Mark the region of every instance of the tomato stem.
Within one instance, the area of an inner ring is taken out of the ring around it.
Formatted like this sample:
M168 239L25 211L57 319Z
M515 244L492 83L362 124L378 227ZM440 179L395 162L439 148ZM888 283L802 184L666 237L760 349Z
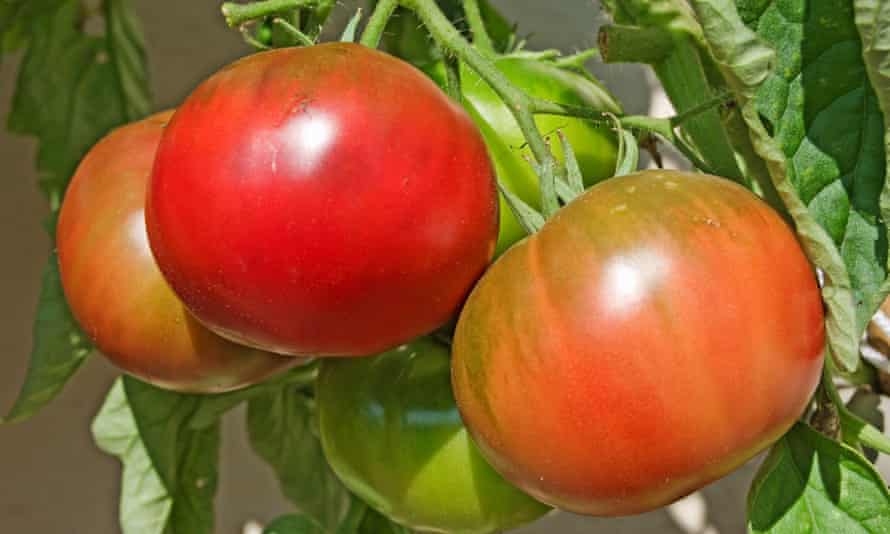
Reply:
M371 48L377 48L388 21L399 3L398 0L379 0L376 5L362 34L360 43Z
M448 93L455 101L460 102L462 98L460 75L460 64L459 59L452 54L443 54L444 58L443 61L446 73L446 88Z
M272 22L281 29L291 38L297 43L304 46L311 46L315 44L314 40L308 35L304 33L285 19L280 17L275 17Z
M725 91L713 97L670 118L671 127L678 127L687 121L707 111L729 102L733 99L732 95L729 91Z
M247 25L242 25L239 29L243 39L248 45L258 50L268 50L272 48L265 44L256 38L252 32L251 28Z
M674 46L674 40L669 30L657 26L647 27L641 27L617 24L611 24L599 28L598 41L600 53L605 63L642 63L655 64L664 60L670 53Z
M467 23L469 26L474 45L478 48L480 52L487 56L492 57L495 55L495 49L490 36L487 31L479 6L478 0L463 0L463 8Z
M274 15L280 15L299 8L316 6L320 2L317 0L265 0L263 1L240 4L233 2L227 2L222 5L221 10L225 18L227 25L234 28L250 21Z
M514 85L495 67L493 63L469 43L451 23L433 0L401 0L400 4L414 11L424 24L435 41L447 52L453 53L480 75L506 104L523 132L534 157L544 167L560 169L536 125L533 113L534 105L532 99L525 93ZM541 181L542 203L544 215L549 218L558 208L554 172L549 176L540 176Z
M820 389L827 397L827 401L833 403L836 408L840 419L841 433L844 442L853 445L863 444L882 453L890 455L890 437L886 436L878 429L851 411L846 405L838 392L834 381L833 360L825 357L825 362ZM821 394L817 393L817 397Z

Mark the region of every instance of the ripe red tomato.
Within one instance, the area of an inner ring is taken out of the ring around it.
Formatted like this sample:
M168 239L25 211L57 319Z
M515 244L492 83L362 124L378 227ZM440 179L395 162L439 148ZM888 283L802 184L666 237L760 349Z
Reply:
M212 333L192 318L165 282L152 257L146 235L143 212L146 185L163 127L170 115L169 111L117 129L94 146L80 164L65 195L57 228L57 242L60 271L64 292L76 319L99 350L120 368L141 379L165 388L189 392L215 393L249 385L296 364L299 360L266 353L235 344Z
M824 346L823 308L815 276L793 233L767 205L739 185L712 176L672 171L650 171L602 181L556 214L539 233L513 247L488 270L470 296L458 322L453 349L453 383L462 418L485 456L506 478L540 500L570 511L595 515L624 515L660 507L731 471L781 436L803 411L819 380Z
M356 44L332 43L305 48L291 48L259 53L237 61L200 85L175 114L162 139L150 184L146 216L151 245L161 269L175 291L202 322L230 339L281 353L323 355L365 355L380 352L432 330L452 317L492 257L497 234L498 202L492 169L482 137L469 117L417 69L391 56Z

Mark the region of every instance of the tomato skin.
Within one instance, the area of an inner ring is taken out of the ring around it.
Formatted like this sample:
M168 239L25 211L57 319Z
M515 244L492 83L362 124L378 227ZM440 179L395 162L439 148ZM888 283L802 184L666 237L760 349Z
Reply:
M522 132L508 107L486 83L471 69L464 66L461 70L461 85L464 106L480 127L495 165L497 174L503 185L533 207L539 208L541 200L538 178L528 161L533 157ZM568 105L581 106L617 114L621 113L620 104L597 82L580 74L562 69L549 62L518 57L505 56L496 59L494 65L508 80L531 96ZM536 115L535 120L540 131L549 141L551 149L559 162L564 160L562 145L556 133L560 129L568 140L578 161L586 187L614 175L618 148L616 136L612 130L584 119L549 115ZM500 216L500 230L497 247L497 255L527 235L505 201L501 197ZM442 64L436 64L426 70L442 86L445 82L445 72Z
M449 349L428 338L422 338L372 358L348 359L328 359L322 362L316 389L321 440L330 465L346 486L376 509L398 523L422 531L452 533L487 533L512 528L535 519L548 512L549 508L510 485L484 461L461 422L451 390Z
M437 328L452 317L492 257L497 234L497 195L491 166L480 134L466 114L418 70L395 58L356 44L332 43L310 47L281 49L250 55L225 68L200 85L177 111L162 139L149 188L146 216L151 247L167 280L197 318L220 334L242 343L280 353L326 356L374 354Z
M823 307L813 271L791 231L768 206L740 186L716 177L673 171L648 171L601 182L556 214L540 232L510 249L492 266L473 291L459 319L453 347L453 383L460 412L484 455L506 478L540 500L573 512L595 515L623 515L647 511L666 504L733 470L782 435L803 411L819 380L825 341Z
M115 130L94 146L80 164L66 192L57 227L57 242L60 272L64 291L74 316L98 349L121 369L143 380L168 389L198 393L217 393L250 385L298 363L299 359L287 358L237 345L210 332L191 317L164 280L153 259L147 241L143 213L146 186L161 133L171 113L158 114Z

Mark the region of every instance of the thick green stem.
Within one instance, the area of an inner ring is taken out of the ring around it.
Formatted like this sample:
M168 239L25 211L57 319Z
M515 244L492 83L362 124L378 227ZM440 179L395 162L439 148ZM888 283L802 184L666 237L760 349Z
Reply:
M484 54L492 58L495 54L495 49L492 41L487 31L479 6L478 0L463 0L463 5L464 13L472 35L474 45Z
M415 12L432 36L445 51L456 55L461 59L492 87L495 92L507 105L523 132L534 157L540 164L558 168L549 149L534 120L532 100L522 91L516 87L486 58L469 43L454 27L433 0L401 0L401 4ZM541 189L544 215L550 217L558 208L554 176L551 172L551 177L542 177Z
M657 27L641 27L621 25L616 25L601 26L598 37L598 44L601 57L605 63L644 63L655 64L665 59L671 52L674 45L673 38L668 30Z
M367 47L374 48L378 46L387 23L399 3L398 0L379 0L376 5L364 30L360 42Z
M258 2L254 2L246 4L240 4L232 2L227 2L222 5L221 10L225 18L227 24L231 27L237 27L247 22L269 16L277 15L285 13L295 9L314 6L318 3L318 0L266 0Z

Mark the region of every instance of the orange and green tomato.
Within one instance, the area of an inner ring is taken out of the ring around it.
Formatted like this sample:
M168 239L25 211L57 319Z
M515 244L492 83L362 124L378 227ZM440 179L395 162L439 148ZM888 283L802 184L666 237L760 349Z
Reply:
M732 471L783 435L803 412L820 378L825 337L823 307L816 277L792 230L771 208L740 185L713 176L673 171L648 171L602 181L555 214L539 232L508 250L485 274L471 294L458 321L453 348L453 388L464 421L484 455L504 477L542 501L569 511L594 515L628 515L661 507Z

